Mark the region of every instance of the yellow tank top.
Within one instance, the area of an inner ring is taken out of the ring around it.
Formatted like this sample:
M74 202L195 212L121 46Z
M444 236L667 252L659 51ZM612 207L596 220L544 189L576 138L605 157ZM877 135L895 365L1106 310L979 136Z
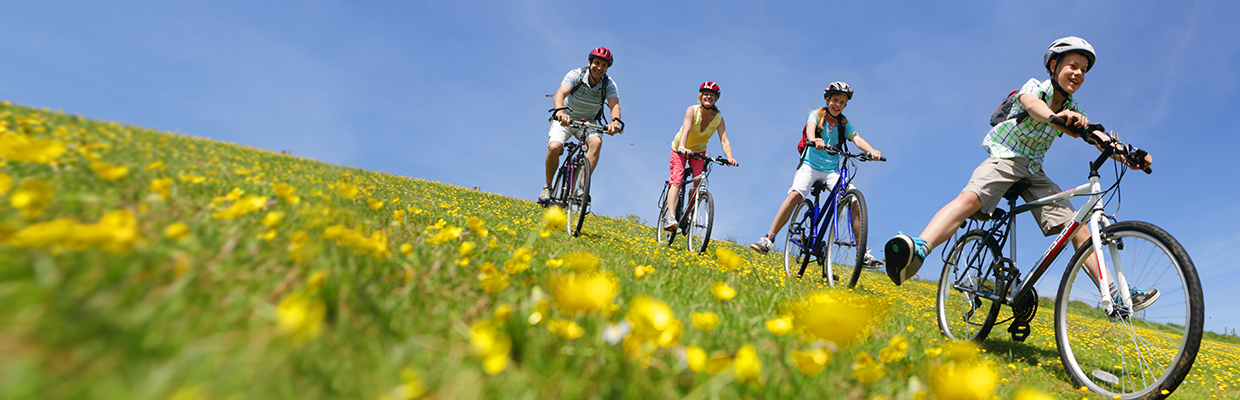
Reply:
M716 131L722 120L720 113L716 112L715 116L709 124L703 129L701 125L702 117L702 108L699 104L695 109L692 124L690 125L685 147L691 151L696 152L702 152L706 150L708 140ZM681 135L686 132L678 132L671 144L671 149L674 151L678 149L681 141Z

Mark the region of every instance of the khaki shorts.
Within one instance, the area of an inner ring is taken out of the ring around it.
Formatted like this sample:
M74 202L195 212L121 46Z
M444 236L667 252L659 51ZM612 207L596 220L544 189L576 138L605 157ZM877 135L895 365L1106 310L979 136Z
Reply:
M1026 201L1031 201L1062 192L1059 186L1052 182L1041 169L1035 173L1030 173L1028 167L1029 162L1027 158L1018 157L1010 159L1001 159L989 158L981 163L974 171L967 185L962 191L969 191L978 195L982 205L980 212L973 215L974 219L986 219L1003 200L1003 195L1011 185L1022 178L1027 178L1032 182L1032 186L1020 195ZM1069 201L1063 200L1031 211L1045 236L1057 235L1075 215L1076 211Z

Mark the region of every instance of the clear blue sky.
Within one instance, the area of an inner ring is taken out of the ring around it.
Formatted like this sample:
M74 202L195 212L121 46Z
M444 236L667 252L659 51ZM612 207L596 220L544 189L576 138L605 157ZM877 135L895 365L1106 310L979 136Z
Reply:
M790 183L796 160L794 146L808 111L822 104L821 91L830 81L845 80L858 92L846 111L860 133L892 161L862 165L856 184L867 194L872 248L899 230L915 233L964 186L973 168L987 156L980 144L990 113L1006 94L1031 78L1045 79L1040 57L1049 41L1069 34L1084 37L1098 49L1098 61L1077 97L1089 115L1155 155L1155 175L1131 174L1124 180L1120 219L1146 220L1167 229L1185 245L1199 269L1207 298L1207 330L1240 327L1240 291L1232 289L1240 272L1240 207L1230 167L1240 144L1231 112L1240 107L1240 4L1228 1L930 2L638 1L616 2L512 1L412 1L374 2L200 2L84 1L22 2L6 5L0 35L0 97L15 103L259 147L341 164L480 189L532 200L542 185L549 99L567 70L585 65L590 48L608 46L617 58L610 74L618 84L627 133L606 140L594 184L595 213L655 219L660 186L666 178L668 146L700 82L713 79L723 87L720 103L741 168L717 170L710 183L716 198L716 236L749 243L763 234ZM1086 181L1085 163L1097 152L1075 140L1059 140L1048 154L1047 174L1066 188ZM1030 265L1048 243L1025 218L1019 260ZM1040 286L1042 296L1053 296L1064 259ZM933 275L937 262L930 261L923 272Z

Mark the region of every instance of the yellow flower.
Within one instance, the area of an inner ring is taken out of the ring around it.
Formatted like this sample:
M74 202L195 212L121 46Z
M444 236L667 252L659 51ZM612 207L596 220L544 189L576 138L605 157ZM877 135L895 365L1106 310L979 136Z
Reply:
M665 347L673 345L679 340L679 335L683 328L681 322L675 317L671 308L664 302L643 296L638 296L633 299L630 309L625 317L633 327L631 338L646 341L654 341Z
M634 267L634 278L640 281L643 280L647 276L656 272L655 268L651 265L642 265Z
M699 330L708 331L716 327L720 321L718 314L711 312L695 313L692 314L691 319L694 326Z
M720 246L716 251L716 257L723 270L727 271L734 270L742 266L743 261L739 255L728 249Z
M148 185L148 190L157 193L161 199L165 200L171 195L171 188L173 181L171 178L157 178Z
M1014 400L1053 400L1054 398L1048 394L1031 387L1024 387L1017 391Z
M212 217L218 219L235 219L249 213L259 210L265 206L268 198L264 196L248 195L241 197L237 194L238 199L230 206L224 210L213 213ZM234 193L238 193L236 189L227 197L233 197Z
M564 263L570 269L574 272L581 273L587 273L597 271L601 264L601 260L596 256L590 253L582 252L574 252L563 257Z
M985 399L990 398L998 381L998 376L988 363L978 360L977 361L951 362L931 366L928 372L931 392L936 399Z
M468 258L472 256L476 245L474 242L463 242L458 249L458 253L463 257Z
M762 370L761 363L752 344L746 344L738 350L733 362L733 370L737 378L742 382L757 385L761 385L761 380Z
M549 322L548 329L555 334L568 339L575 339L584 335L584 329L573 321L569 320L556 319Z
M483 362L483 370L489 375L494 375L506 369L508 358L512 345L511 338L505 333L496 329L490 321L483 319L473 324L470 328L470 343L474 354L482 358Z
M278 183L273 186L273 190L277 196L283 199L289 204L296 205L300 203L300 197L295 194L295 187L282 183Z
M92 161L90 164L90 168L95 171L100 178L106 180L117 180L125 176L128 171L127 167L120 166L106 162L100 161Z
M571 315L582 313L588 313L601 310L610 304L618 291L618 286L616 280L612 275L605 273L597 273L595 274L574 274L552 275L549 284L552 301L557 309L564 314Z
M272 211L267 213L264 217L261 222L262 225L268 228L274 229L278 227L284 216L284 212L280 211Z
M877 361L872 358L869 353L861 352L856 355L852 365L853 377L858 381L862 383L872 383L876 381L880 378L885 375L886 371L885 364Z
M144 171L161 170L161 171L166 169L166 165L161 161L155 161L150 163L149 163L144 167Z
M727 370L731 365L732 361L732 357L725 353L718 352L714 353L707 359L705 368L709 374L714 375Z
M711 291L716 299L720 301L726 301L732 299L736 294L735 289L731 288L727 283L723 282L715 282L711 287Z
M696 372L700 372L704 369L707 359L707 354L702 348L695 346L688 346L684 348L686 363L689 369Z
M6 159L10 161L26 162L42 164L50 164L55 162L57 158L67 151L67 146L62 142L52 139L38 139L23 134L7 133L0 133L0 159Z
M545 321L550 314L551 306L547 300L540 300L535 304L534 311L527 317L527 322L532 325L538 325Z
M884 363L890 363L901 360L905 357L909 345L907 339L901 335L897 335L890 340L888 346L880 350L879 355L879 360Z
M452 226L446 226L439 230L437 234L427 239L427 242L433 244L441 244L446 242L449 240L454 240L460 237L463 231L461 228Z
M489 233L487 229L482 225L484 225L484 221L476 217L469 217L467 220L467 226L475 233L482 237L487 237ZM420 214L421 210L418 210Z
M45 247L54 245L62 242L71 236L74 231L80 225L71 219L67 218L62 218L31 225L13 234L9 241L10 244L20 247Z
M6 194L12 187L13 183L13 179L11 175L4 172L0 172L0 195Z
M164 229L164 235L168 238L174 240L179 240L185 237L189 234L189 228L187 224L183 222L176 222L169 225Z
M302 292L296 292L282 300L278 307L278 328L281 333L290 336L295 344L303 344L317 337L321 330L324 317L326 313L326 307L322 300L313 298Z
M560 259L550 259L545 262L545 264L549 267L555 269L560 267L563 265L564 261Z
M53 197L54 191L50 184L38 179L27 179L22 181L17 189L10 196L10 205L22 211L23 215L27 219L34 219L41 215L50 203Z
M481 272L478 277L480 285L487 292L495 293L500 291L510 285L511 279L508 275L498 271L492 263L486 262L480 266Z
M778 336L784 335L792 331L794 327L792 316L785 316L777 318L766 320L766 328L772 333Z
M381 200L373 199L369 199L368 201L371 209L376 211L382 208L384 204L385 203Z
M797 369L807 376L814 376L821 372L830 361L831 355L828 351L822 348L818 348L807 351L803 351L795 350L791 352L790 356Z
M564 229L567 221L567 217L565 211L559 207L549 207L543 214L544 229L549 230L560 230Z
M307 280L306 289L308 293L313 294L318 292L321 288L326 279L326 271L320 270L313 273Z
M533 253L528 247L523 247L514 251L512 258L506 261L504 265L504 271L510 274L514 274L523 272L528 269Z
M809 295L795 303L792 308L794 326L801 329L812 338L830 341L840 346L849 344L868 332L870 327L881 313L882 307L872 298L852 292L838 291L824 291ZM848 310L848 312L823 312L823 310Z
M502 325L506 323L510 318L513 311L512 306L504 304L496 308L497 309L493 312L492 321L497 325Z
M413 251L413 246L409 243L402 243L399 248L401 253L406 256L410 255Z

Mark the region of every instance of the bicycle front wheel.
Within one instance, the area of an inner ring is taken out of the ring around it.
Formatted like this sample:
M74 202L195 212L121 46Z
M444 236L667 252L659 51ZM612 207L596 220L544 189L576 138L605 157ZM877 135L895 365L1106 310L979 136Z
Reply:
M690 252L704 253L709 243L713 222L713 199L710 193L703 188L699 188L700 192L696 199L696 204L693 206L691 218L688 222L688 244Z
M588 160L582 159L581 163L577 166L574 179L574 185L568 190L566 199L568 204L566 209L567 219L566 229L568 234L572 236L578 236L584 223L590 200L589 187L590 189L590 164Z
M671 233L665 230L664 217L668 213L667 203L669 192L669 187L667 183L665 183L659 202L660 206L659 213L655 220L654 226L656 239L657 243L664 243L665 238Z
M996 260L1001 259L1000 247L985 230L972 230L963 235L957 242L946 259L940 277L936 300L937 319L940 330L945 337L955 340L969 340L981 343L986 338L995 323L1001 307L999 301L986 299L985 295L996 295L1002 297L995 275Z
M1159 399L1174 391L1190 371L1200 346L1204 311L1203 296L1194 264L1180 244L1164 230L1146 222L1126 221L1107 226L1102 232L1103 239L1102 254L1095 254L1093 246L1088 244L1079 249L1064 274L1056 301L1055 334L1061 360L1074 385L1086 387L1109 398L1136 399ZM1109 314L1101 309L1101 294L1097 284L1086 274L1080 273L1089 260L1099 260L1114 268L1116 281L1122 277L1130 288L1156 289L1160 295L1146 307L1130 313L1124 305L1116 304L1120 311Z
M795 207L788 223L784 249L784 268L787 275L793 278L792 268L800 268L803 260L808 257L809 249L808 244L809 240L805 239L807 233L812 229L812 215L810 211L814 205L810 200L805 199ZM796 277L800 277L804 270L797 272Z
M830 245L830 255L829 259L834 268L850 272L847 284L847 288L854 288L857 284L863 267L867 236L867 226L868 222L866 204L861 192L855 189L850 189L845 192L839 202L835 214L833 228L827 232L832 238Z

